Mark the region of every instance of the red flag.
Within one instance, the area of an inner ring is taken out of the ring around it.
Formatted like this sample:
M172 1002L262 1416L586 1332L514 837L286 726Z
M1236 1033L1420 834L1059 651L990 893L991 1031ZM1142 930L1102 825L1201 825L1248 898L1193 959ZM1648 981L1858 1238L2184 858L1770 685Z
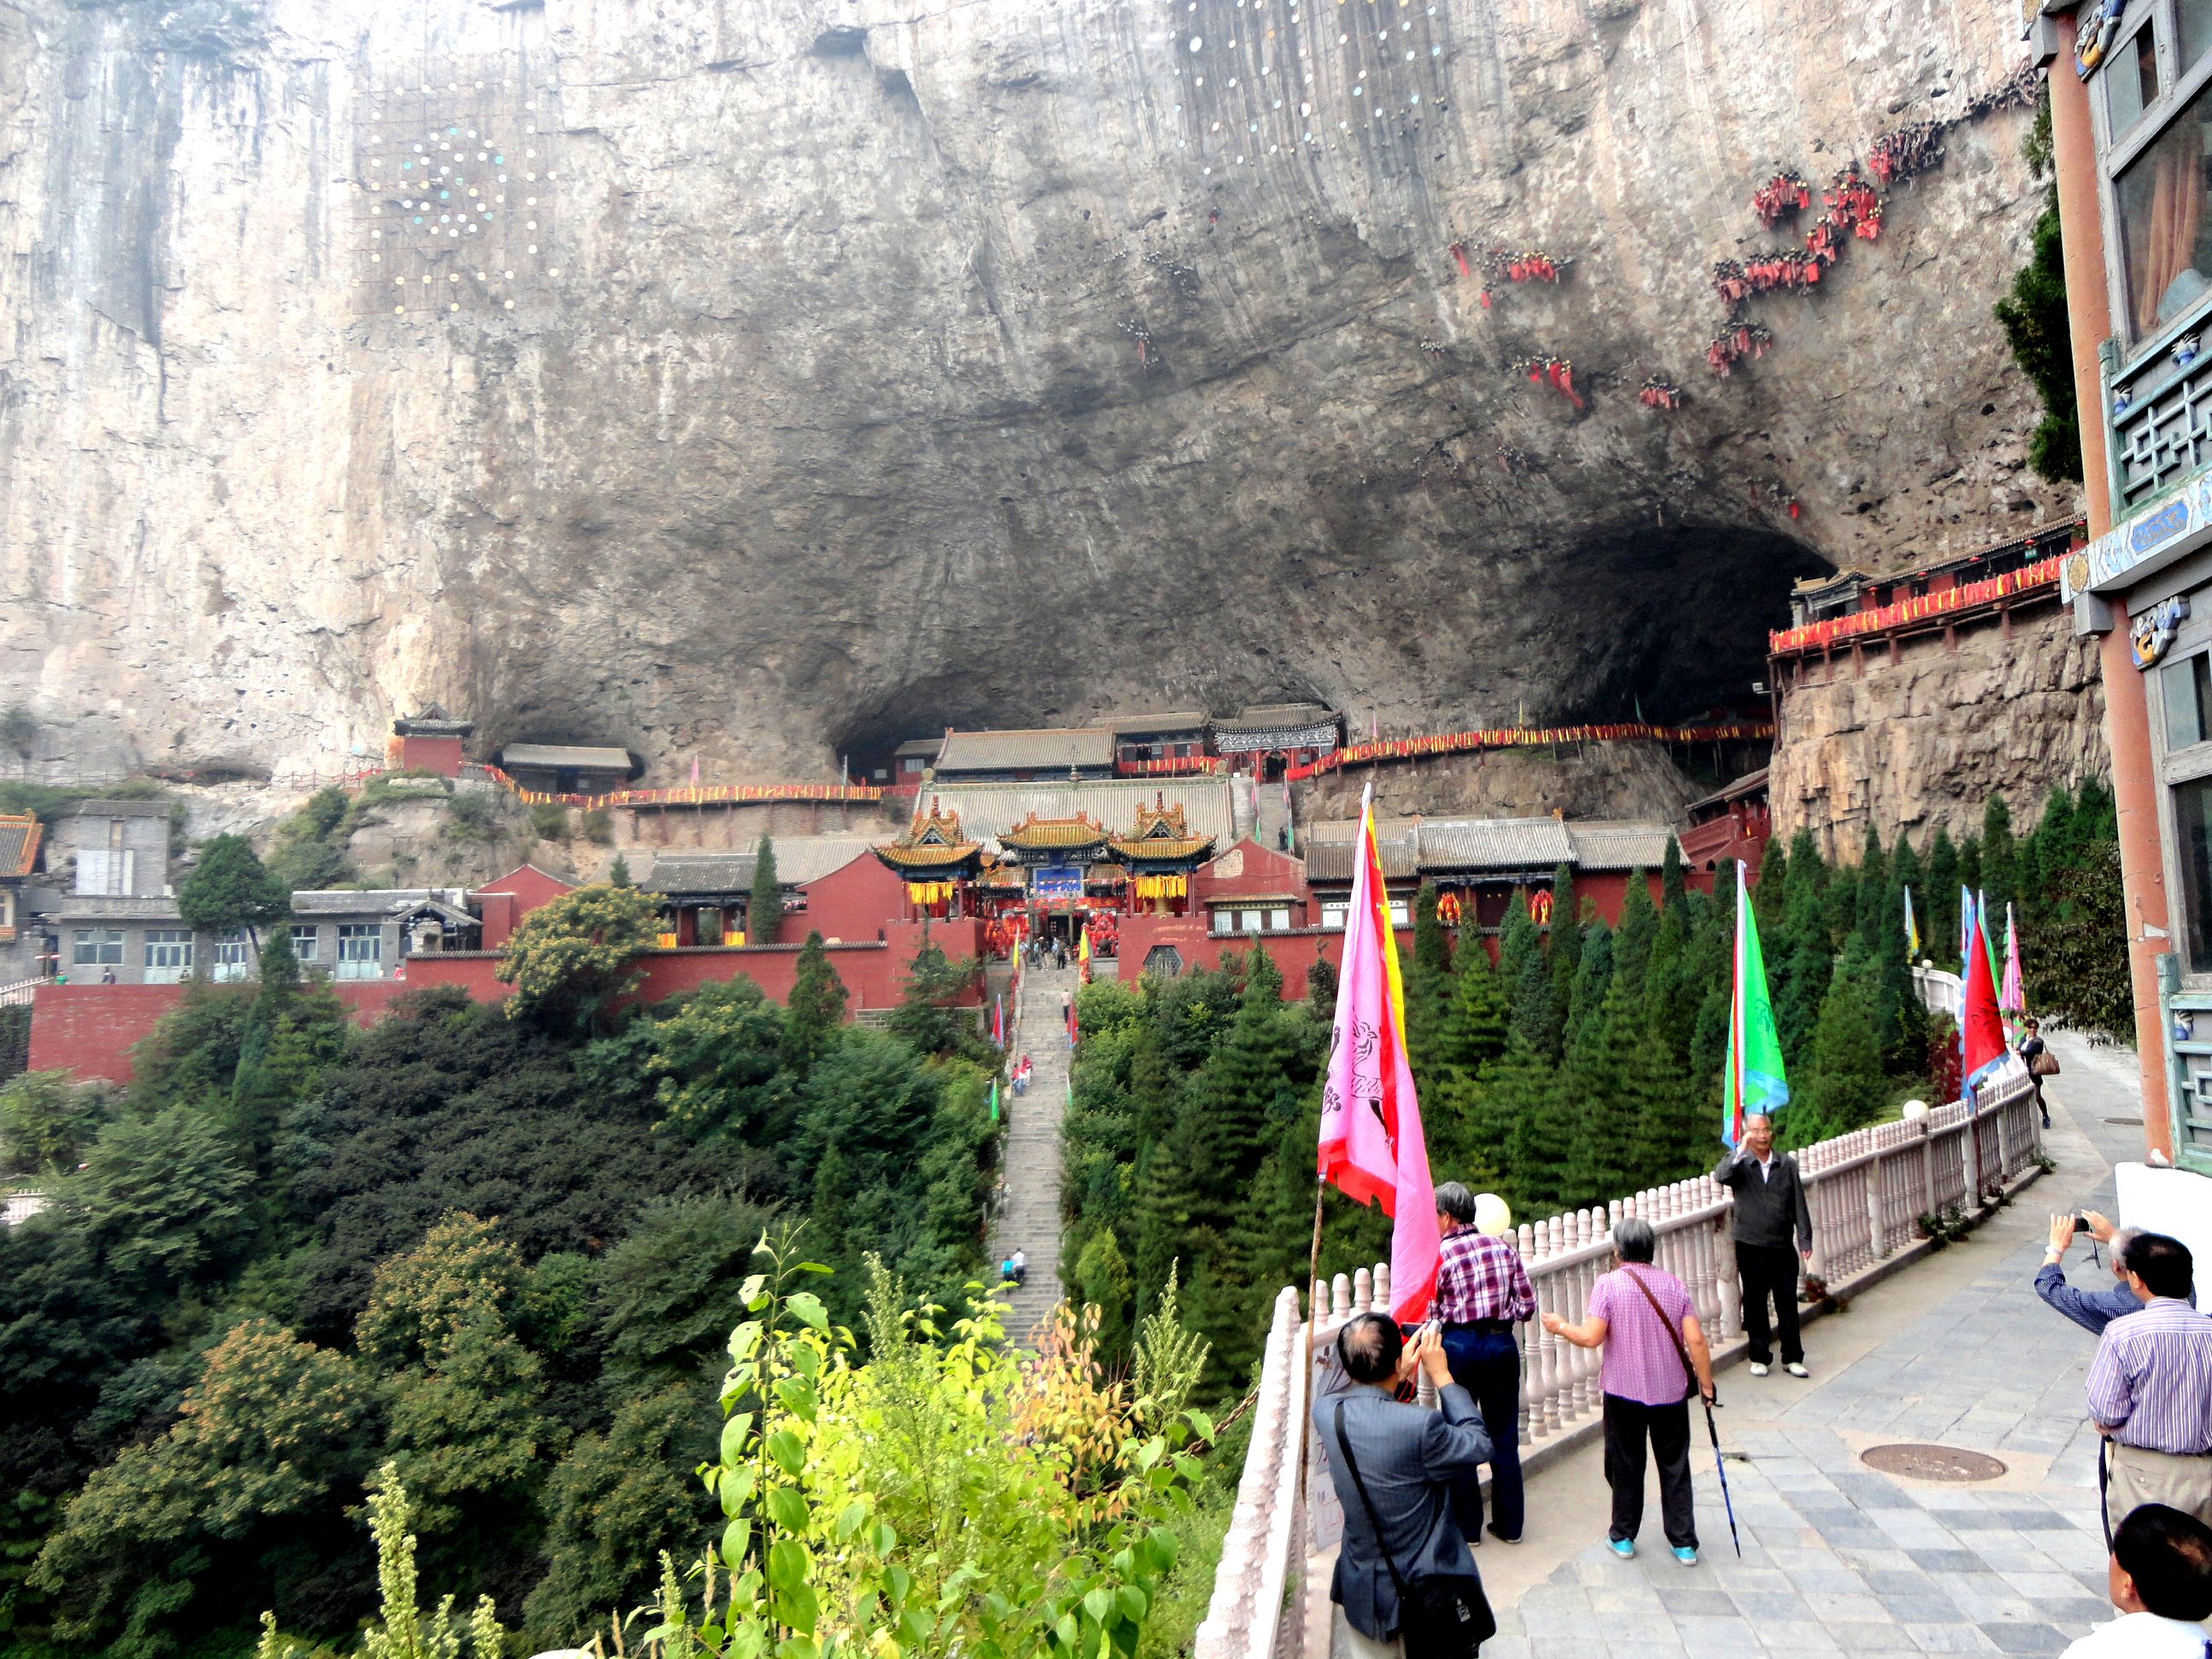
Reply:
M1364 801L1320 1127L1318 1173L1358 1203L1376 1202L1393 1219L1391 1263L1392 1316L1403 1323L1424 1319L1432 1300L1440 1248L1432 1182L1404 1034L1402 986L1370 811Z
M1990 969L1990 955L1982 940L1982 918L1975 915L1967 946L1961 1030L1962 1076L1968 1089L1977 1086L1985 1073L2005 1057L2007 1049L1996 988Z

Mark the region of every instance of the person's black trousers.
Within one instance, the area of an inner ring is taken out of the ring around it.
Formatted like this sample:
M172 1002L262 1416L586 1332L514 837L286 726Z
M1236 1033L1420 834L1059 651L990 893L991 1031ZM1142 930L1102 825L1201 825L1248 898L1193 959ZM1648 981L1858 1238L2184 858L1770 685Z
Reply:
M1799 1264L1796 1253L1788 1246L1761 1246L1736 1242L1735 1249L1742 1292L1743 1318L1752 1363L1771 1364L1768 1301L1771 1296L1775 1307L1774 1333L1778 1335L1783 1363L1801 1363L1803 1358L1796 1295Z
M1690 1421L1686 1401L1660 1406L1645 1405L1608 1394L1603 1396L1604 1468L1612 1495L1611 1539L1633 1540L1640 1529L1644 1495L1644 1449L1647 1434L1660 1479L1662 1527L1670 1546L1697 1547L1689 1455Z
M1519 1352L1510 1324L1494 1321L1492 1329L1472 1324L1446 1325L1443 1333L1443 1345L1454 1381L1468 1390L1480 1412L1492 1447L1491 1462L1495 1530L1502 1539L1518 1540L1524 1526L1524 1493L1517 1440L1521 1381ZM1484 1516L1479 1476L1470 1474L1453 1481L1454 1516L1469 1542L1479 1541Z

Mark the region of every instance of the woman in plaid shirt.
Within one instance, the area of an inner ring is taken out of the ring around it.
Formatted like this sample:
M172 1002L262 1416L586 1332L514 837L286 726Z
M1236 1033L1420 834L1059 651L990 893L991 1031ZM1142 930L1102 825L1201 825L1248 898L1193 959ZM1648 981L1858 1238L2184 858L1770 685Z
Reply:
M1519 1542L1524 1521L1523 1487L1517 1446L1522 1369L1513 1325L1534 1316L1534 1291L1517 1250L1512 1244L1475 1230L1476 1199L1463 1184L1453 1182L1435 1189L1442 1243L1433 1312L1442 1325L1443 1348L1454 1381L1467 1389L1476 1402L1491 1442L1493 1514L1490 1534L1507 1543ZM1454 1483L1455 1515L1469 1541L1478 1540L1482 1528L1482 1503L1478 1479L1471 1474Z

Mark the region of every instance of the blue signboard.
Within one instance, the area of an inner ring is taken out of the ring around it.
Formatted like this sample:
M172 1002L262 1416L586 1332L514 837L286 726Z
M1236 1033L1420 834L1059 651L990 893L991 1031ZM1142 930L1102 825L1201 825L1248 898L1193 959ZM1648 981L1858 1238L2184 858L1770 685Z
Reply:
M1032 896L1042 899L1075 899L1082 896L1084 872L1079 865L1049 864L1034 866L1030 873Z

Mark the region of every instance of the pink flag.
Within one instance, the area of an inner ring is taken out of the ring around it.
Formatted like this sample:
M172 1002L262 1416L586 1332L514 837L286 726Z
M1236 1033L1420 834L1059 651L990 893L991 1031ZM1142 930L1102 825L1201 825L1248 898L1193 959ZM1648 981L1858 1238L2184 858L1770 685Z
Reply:
M700 781L700 768L698 757L695 754L690 768L690 782L696 787Z
M1377 1202L1393 1219L1391 1280L1393 1316L1405 1323L1425 1318L1433 1297L1440 1245L1433 1190L1419 1107L1407 1054L1402 1017L1403 994L1370 807L1364 800L1320 1127L1317 1172L1358 1203Z
M2007 904L2007 920L2005 959L1999 1000L2001 1009L2008 1012L2024 1013L2026 1009L2023 977L2012 904Z

